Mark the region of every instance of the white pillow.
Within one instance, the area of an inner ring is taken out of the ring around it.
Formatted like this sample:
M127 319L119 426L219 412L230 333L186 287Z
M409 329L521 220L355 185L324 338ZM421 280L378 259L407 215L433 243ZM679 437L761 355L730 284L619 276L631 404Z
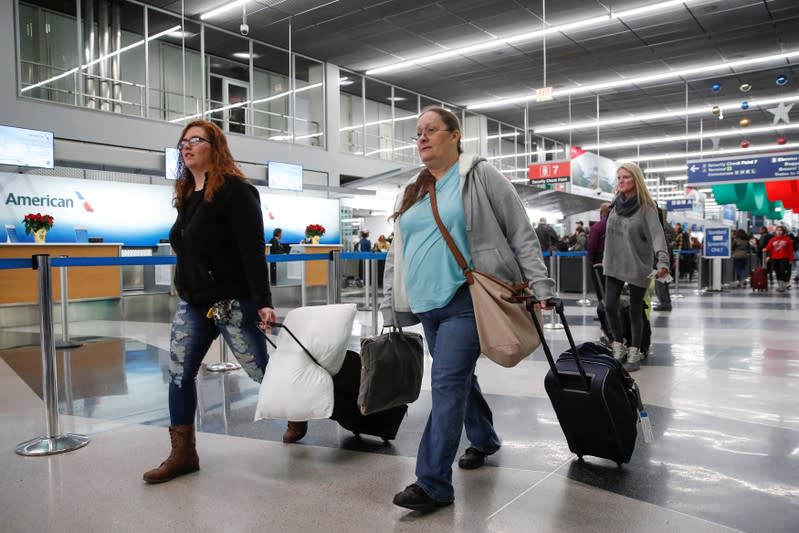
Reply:
M289 311L283 322L308 350L319 363L332 375L337 375L343 363L357 308L355 304L333 304L329 305L300 307ZM288 333L281 328L278 334L277 347L276 352L301 349Z
M327 371L311 361L305 353L295 345L294 349L280 349L271 354L260 388L255 415L255 421L265 418L273 418L300 421L329 418L332 414L334 402L334 395L332 377Z

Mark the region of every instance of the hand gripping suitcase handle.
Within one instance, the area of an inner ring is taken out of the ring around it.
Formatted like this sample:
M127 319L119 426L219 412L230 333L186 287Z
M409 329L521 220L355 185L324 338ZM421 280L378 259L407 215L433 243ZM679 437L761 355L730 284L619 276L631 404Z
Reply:
M584 369L582 361L579 355L579 350L576 345L570 330L565 314L563 302L560 298L547 299L547 303L554 304L554 307L559 316L571 348L578 371L585 385L586 392L590 391L590 381ZM562 386L561 375L557 369L551 350L546 340L542 325L538 319L534 306L540 301L534 297L530 297L527 301L527 307L532 317L535 328L539 337L547 359L553 374Z

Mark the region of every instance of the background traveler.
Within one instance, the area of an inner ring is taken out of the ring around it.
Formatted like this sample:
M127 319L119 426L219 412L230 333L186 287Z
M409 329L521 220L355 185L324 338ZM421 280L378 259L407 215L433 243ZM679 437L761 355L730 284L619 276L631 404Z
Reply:
M630 371L638 370L640 366L643 329L643 302L652 271L652 262L656 257L657 279L665 277L669 269L669 260L663 227L658 217L657 206L647 191L641 169L633 163L624 163L618 168L616 193L607 223L603 266L606 278L605 306L612 336L613 357L620 361L626 360L625 367ZM629 286L631 339L627 339L628 345L624 347L619 312L619 297L626 282Z
M277 228L273 230L273 235L269 242L270 246L270 255L281 254L283 251L280 241L282 237L282 228ZM270 273L270 282L273 286L276 284L277 270L277 264L271 262L269 263Z
M795 260L793 242L786 234L786 230L785 226L780 225L775 228L775 235L769 241L763 251L767 254L767 260L771 265L776 277L778 286L777 291L784 292L790 279L791 263Z
M749 239L746 233L743 229L737 229L734 233L731 248L731 256L733 259L733 268L736 287L740 287L745 286L749 273L749 264L750 248Z
M658 311L672 311L672 304L669 283L658 281L655 284L655 293L658 300L658 304L652 306L652 309ZM658 216L663 228L668 250L670 264L674 264L675 260L672 248L669 244L674 240L675 233L671 226L667 220L667 213L662 209L658 207ZM653 258L655 262L658 260Z
M558 250L558 245L560 238L557 233L547 222L546 218L541 217L538 224L535 228L535 233L538 238L541 250L546 251L554 252Z

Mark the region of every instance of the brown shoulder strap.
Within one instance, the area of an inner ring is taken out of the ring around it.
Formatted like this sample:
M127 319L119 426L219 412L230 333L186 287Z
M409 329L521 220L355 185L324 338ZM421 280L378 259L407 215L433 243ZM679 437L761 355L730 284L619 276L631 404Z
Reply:
M459 266L462 270L466 278L469 285L473 284L473 279L471 271L468 266L464 257L441 220L437 206L435 186L435 181L428 183L427 190L430 197L432 213L439 229L447 244L454 256Z

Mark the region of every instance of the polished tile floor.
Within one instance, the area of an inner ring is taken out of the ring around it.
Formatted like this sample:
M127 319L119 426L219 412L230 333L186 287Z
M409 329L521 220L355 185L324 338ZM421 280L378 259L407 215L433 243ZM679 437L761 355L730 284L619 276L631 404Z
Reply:
M392 495L413 480L414 457L430 406L429 382L410 411L395 441L355 437L331 420L314 421L301 444L283 445L284 421L252 421L258 389L241 371L226 374L201 372L199 389L198 442L202 471L162 485L148 486L141 481L142 472L160 463L168 452L167 386L168 304L160 311L126 316L127 320L95 320L70 324L71 335L87 341L81 348L58 352L60 431L87 434L92 441L86 448L50 457L20 457L13 452L16 444L45 433L38 334L35 328L0 329L0 532L81 531L180 531L295 532L330 531L598 532L611 531L685 532L706 531L795 532L799 530L799 354L797 338L799 292L754 294L743 288L699 295L684 286L685 298L674 301L673 311L652 313L654 353L636 375L654 424L655 441L647 445L640 436L632 461L620 469L610 462L589 458L581 465L568 449L542 385L547 366L541 350L514 369L503 369L486 360L479 361L478 374L504 445L479 471L455 471L456 504L426 517L391 505ZM594 340L600 335L593 309L567 300L567 313L577 340ZM371 314L359 311L351 345L357 348L359 335L370 334ZM562 331L547 330L556 354L567 347ZM208 360L220 356L215 345Z

